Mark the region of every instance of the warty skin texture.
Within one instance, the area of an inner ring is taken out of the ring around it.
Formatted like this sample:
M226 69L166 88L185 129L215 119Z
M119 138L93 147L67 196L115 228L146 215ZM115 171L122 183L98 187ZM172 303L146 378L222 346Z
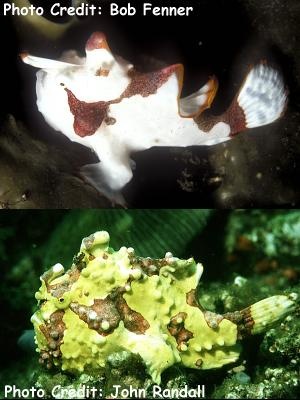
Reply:
M123 247L117 252L109 247L109 234L103 230L84 239L71 268L65 272L62 264L57 264L44 273L41 278L42 285L36 295L40 308L31 318L35 330L37 350L40 354L40 361L50 368L54 366L73 373L94 372L104 367L109 356L119 352L125 351L140 355L145 365L147 372L155 383L160 383L162 371L177 363L194 369L208 369L221 367L238 359L241 347L239 341L245 336L265 330L273 322L281 318L293 310L294 300L287 296L273 296L237 312L221 315L206 311L197 303L195 291L203 270L203 266L192 259L181 260L168 253L161 259L144 258L136 256L132 248Z

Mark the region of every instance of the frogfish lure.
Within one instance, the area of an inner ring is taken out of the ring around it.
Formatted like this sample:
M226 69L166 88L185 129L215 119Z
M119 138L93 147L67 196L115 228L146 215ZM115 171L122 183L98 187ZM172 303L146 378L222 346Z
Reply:
M225 113L212 118L201 114L205 109L209 108L216 94L218 85L216 78L212 77L204 86L194 93L184 98L180 97L183 80L183 66L178 63L150 73L143 73L136 70L133 65L119 57L114 57L110 50L104 34L97 31L91 35L86 44L86 57L79 57L75 51L65 51L59 61L37 57L24 52L21 57L24 62L40 69L37 73L37 106L49 125L72 140L90 148L97 154L100 162L83 166L81 171L86 180L98 190L114 200L118 199L121 190L132 178L132 164L130 158L131 153L144 150L156 146L173 146L212 145L229 140L239 132L272 123L280 117L284 111L288 97L280 73L264 63L260 63L251 69L245 79L240 90Z

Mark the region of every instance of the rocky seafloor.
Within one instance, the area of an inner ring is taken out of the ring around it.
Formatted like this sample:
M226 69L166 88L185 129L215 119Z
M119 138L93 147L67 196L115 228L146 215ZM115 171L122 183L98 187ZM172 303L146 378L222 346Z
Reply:
M204 272L198 288L198 299L205 309L220 313L238 310L266 297L278 294L300 293L299 276L300 211L277 210L229 211L187 210L96 210L60 211L30 211L24 210L17 213L3 211L0 217L0 246L2 279L0 285L2 312L0 335L2 346L0 378L2 397L5 385L15 385L19 388L41 388L50 397L54 385L60 385L66 389L81 389L85 386L103 388L103 397L109 397L115 384L125 389L131 387L147 389L147 397L151 397L153 385L139 357L123 352L109 358L106 367L92 374L82 373L77 377L54 368L49 370L39 364L38 357L33 348L30 317L37 307L34 294L40 285L39 276L54 263L59 262L66 266L70 265L83 237L96 230L105 229L110 231L113 246L116 250L122 245L133 246L140 255L156 257L162 256L170 249L174 255L185 258L192 256L204 264ZM237 362L215 370L197 371L175 365L162 374L161 389L167 389L187 387L191 389L205 384L205 398L296 398L299 393L300 342L299 329L299 304L296 310L264 333L243 340L243 350ZM77 391L74 397L81 396Z

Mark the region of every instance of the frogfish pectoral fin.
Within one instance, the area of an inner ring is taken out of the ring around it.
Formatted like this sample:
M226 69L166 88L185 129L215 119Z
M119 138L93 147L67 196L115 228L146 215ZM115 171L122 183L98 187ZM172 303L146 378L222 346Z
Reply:
M213 101L217 91L218 87L218 83L217 78L213 76L206 84L197 91L190 95L179 100L179 114L183 117L196 117L202 113L206 109L210 107Z

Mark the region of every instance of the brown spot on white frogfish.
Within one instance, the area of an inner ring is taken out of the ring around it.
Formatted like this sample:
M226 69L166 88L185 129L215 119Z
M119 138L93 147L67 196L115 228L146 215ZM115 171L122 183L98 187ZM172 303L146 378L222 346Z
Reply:
M103 120L107 117L107 111L110 103L101 101L93 103L89 103L82 101L78 100L76 97L69 89L65 88L68 96L68 101L71 113L74 115L74 125L73 125L75 133L81 137L93 135L96 131L101 125Z

